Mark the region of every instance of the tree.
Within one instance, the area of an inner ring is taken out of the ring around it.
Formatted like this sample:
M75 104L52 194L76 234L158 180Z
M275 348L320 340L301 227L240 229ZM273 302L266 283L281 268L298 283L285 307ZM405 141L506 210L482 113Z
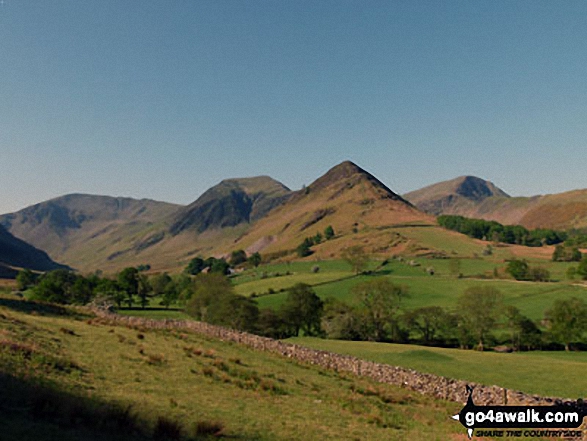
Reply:
M38 275L34 273L29 269L25 269L20 271L19 271L16 277L17 287L18 291L23 291L33 287L37 283Z
M583 280L587 280L587 256L583 257L581 261L579 263L576 272L578 274L582 277Z
M369 258L365 251L363 247L359 246L353 246L343 249L341 255L342 259L349 263L356 274L358 274L364 271L367 265Z
M208 309L213 302L232 293L234 289L230 282L221 274L208 273L198 275L195 280L195 288L193 294L186 304L186 312L191 316L199 320L207 321Z
M314 244L320 244L322 241L323 237L321 233L320 232L316 232L318 233L313 237L313 240Z
M191 316L199 320L218 325L231 327L235 329L250 331L256 329L256 323L259 312L256 303L252 300L238 295L234 293L234 289L230 282L219 273L210 273L208 274L201 274L196 277L195 282L196 287L192 296L188 301L186 305L186 312Z
M230 266L223 257L220 259L215 259L210 267L210 273L215 273L223 275L228 275L230 272Z
M404 320L409 329L419 333L424 344L429 344L433 342L441 331L447 319L446 317L447 313L444 309L438 306L430 306L415 309L404 314Z
M540 267L530 267L528 272L528 276L532 281L541 282L546 282L550 280L550 273L546 268Z
M324 231L324 236L326 240L328 240L332 239L335 235L335 233L333 227L330 225L326 227Z
M290 328L289 328L280 314L272 309L267 308L260 310L257 325L257 331L259 334L270 338L279 339L289 338L293 335Z
M233 329L250 332L255 331L259 314L259 310L257 304L253 299L244 297L231 292L225 295L213 300L210 304L208 309L206 321L218 325L229 327Z
M552 256L552 260L554 261L577 262L582 260L582 254L578 248L579 247L567 247L561 244L555 246L555 248Z
M85 278L81 276L77 276L71 288L71 297L70 302L77 304L84 305L90 302L94 295L94 287L89 279Z
M570 344L575 341L579 341L587 329L587 306L583 300L575 297L568 299L559 299L555 300L553 307L545 312L545 318L548 323L549 330L554 339L565 346L566 351L570 351Z
M128 308L132 307L133 300L133 296L138 294L139 284L138 280L139 278L139 273L137 269L133 267L127 267L121 271L118 275L117 279L120 289L127 293L127 298Z
M487 286L474 286L467 289L457 300L457 307L459 311L461 320L460 325L474 337L478 343L478 348L482 351L487 337L496 324L502 311L503 296L499 290L493 287Z
M157 297L161 297L161 304L167 308L175 301L178 299L178 294L174 283L172 278L166 273L162 273L151 277L149 282L151 286L153 296Z
M69 304L74 302L73 287L76 281L77 277L73 272L63 269L59 269L47 273L41 276L38 283L33 289L32 299L61 304Z
M529 265L525 260L521 260L513 259L508 264L506 270L514 279L519 280L527 280L529 273Z
M249 257L248 262L253 266L256 268L261 264L262 260L262 258L259 252L255 252Z
M381 341L385 340L394 332L394 328L397 328L397 315L401 302L408 294L408 288L404 286L395 285L387 278L381 277L355 285L352 289L353 294L359 303L364 315L365 337L369 340Z
M150 293L152 292L152 288L150 284L147 276L143 274L138 274L138 282L137 293L140 299L142 309L145 309L149 302L148 298Z
M241 264L246 262L247 260L247 256L245 251L241 249L239 250L232 251L230 261L230 265L234 267Z
M328 338L348 340L356 340L360 339L361 333L360 318L356 310L353 306L334 298L330 297L324 301L324 310L322 318L321 326Z
M306 335L319 335L321 332L321 321L323 310L323 302L308 284L298 283L289 290L284 303L281 308L282 315L285 321L293 330L293 335L297 336L301 330Z
M197 275L206 267L203 259L199 257L194 257L196 258L191 259L186 268L185 267L185 272L188 274L193 275Z
M312 254L313 253L311 249L310 250L311 245L309 241L306 238L296 249L296 250L298 257L306 257Z
M518 351L524 347L528 350L538 347L541 341L541 332L534 322L522 314L518 308L514 306L508 306L505 310L505 316L507 320L507 325L510 331L512 346Z
M114 302L120 309L125 297L125 293L119 287L116 281L104 278L98 282L98 283L94 290L96 296L101 296L108 300Z
M163 273L161 274L157 274L151 277L149 281L151 286L153 295L156 296L162 296L167 289L168 285L172 284L173 280L168 273Z

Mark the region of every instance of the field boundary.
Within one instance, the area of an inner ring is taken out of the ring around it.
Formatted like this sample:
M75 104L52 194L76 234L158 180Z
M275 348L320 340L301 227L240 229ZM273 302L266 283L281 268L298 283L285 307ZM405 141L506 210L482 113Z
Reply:
M205 335L225 341L241 344L257 350L278 354L288 358L315 365L339 372L348 372L358 376L369 378L381 383L391 384L412 390L431 397L462 403L466 402L468 397L467 386L474 387L473 398L477 405L550 405L574 402L574 400L533 395L497 386L491 386L424 373L402 367L369 361L352 356L304 347L299 345L196 321L168 319L159 320L120 315L102 310L94 310L99 319L109 324L140 328L174 330L183 330Z

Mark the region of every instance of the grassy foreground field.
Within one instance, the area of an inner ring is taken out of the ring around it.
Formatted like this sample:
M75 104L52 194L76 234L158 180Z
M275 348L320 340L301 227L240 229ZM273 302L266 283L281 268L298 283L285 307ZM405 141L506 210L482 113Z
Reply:
M68 309L0 296L0 412L3 440L66 440L155 439L205 439L217 437L246 440L346 440L431 440L464 439L462 426L448 418L462 407L458 404L438 401L398 388L297 363L279 356L254 351L238 345L210 339L195 334L111 326L82 313L73 313Z
M367 360L410 368L423 372L490 385L496 385L533 394L575 399L587 397L587 378L583 373L587 367L587 352L543 352L539 351L505 354L501 353L395 344L368 342L355 342L304 337L287 339L291 342L313 348L354 356Z

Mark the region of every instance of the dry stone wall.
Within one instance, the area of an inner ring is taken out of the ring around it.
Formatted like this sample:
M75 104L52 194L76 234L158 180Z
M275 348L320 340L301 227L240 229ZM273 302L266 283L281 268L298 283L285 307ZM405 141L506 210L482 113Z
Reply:
M180 329L248 346L256 350L274 353L303 362L342 372L349 372L356 375L370 378L378 382L391 384L413 390L428 396L463 403L467 401L466 385L474 387L473 398L476 405L550 405L571 402L560 398L548 398L532 395L495 386L489 386L423 373L410 369L364 360L351 356L313 349L294 344L255 335L197 321L171 320L157 320L123 316L100 310L97 315L109 323L133 327L141 327L155 329Z

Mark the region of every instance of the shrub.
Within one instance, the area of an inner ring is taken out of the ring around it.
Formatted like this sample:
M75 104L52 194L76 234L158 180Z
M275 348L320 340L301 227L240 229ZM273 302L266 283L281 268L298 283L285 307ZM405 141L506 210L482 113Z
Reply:
M221 422L215 421L198 421L194 426L194 437L211 436L216 436L220 435L224 428L224 426Z
M177 440L181 439L183 428L180 422L159 416L153 432L153 439L158 441L169 440Z

